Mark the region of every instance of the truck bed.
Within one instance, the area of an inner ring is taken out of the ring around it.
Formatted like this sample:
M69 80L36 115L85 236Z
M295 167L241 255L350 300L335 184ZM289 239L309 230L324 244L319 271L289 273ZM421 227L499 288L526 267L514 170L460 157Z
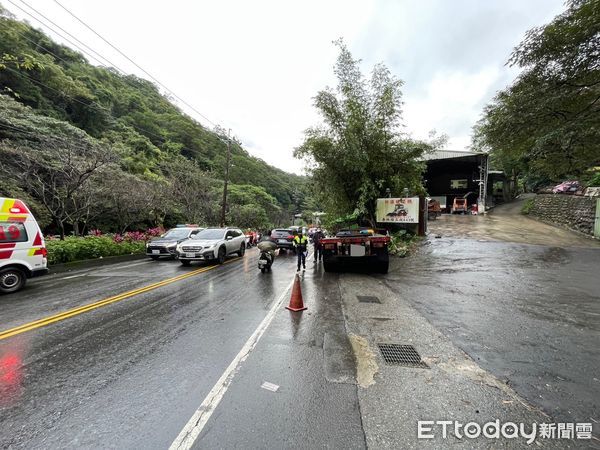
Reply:
M389 266L389 257L388 248L390 240L389 236L382 235L358 236L339 236L322 239L324 268L327 272L351 270L372 271L383 273L387 273Z

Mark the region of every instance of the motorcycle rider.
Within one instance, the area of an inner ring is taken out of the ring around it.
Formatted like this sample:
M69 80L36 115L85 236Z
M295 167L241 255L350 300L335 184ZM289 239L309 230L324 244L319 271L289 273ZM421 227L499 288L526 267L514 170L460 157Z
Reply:
M275 250L277 249L277 245L270 238L264 237L257 245L260 253L258 266L264 274L266 270L270 270L275 258Z
M297 254L297 271L300 271L301 264L304 271L306 267L306 258L308 250L308 238L303 235L302 228L300 228L297 235L294 237L293 244Z

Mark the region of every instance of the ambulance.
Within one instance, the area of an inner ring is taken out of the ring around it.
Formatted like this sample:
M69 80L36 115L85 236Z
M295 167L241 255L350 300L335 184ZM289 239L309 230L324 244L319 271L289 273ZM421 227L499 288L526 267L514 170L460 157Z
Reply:
M25 204L21 200L0 197L0 294L16 292L25 286L26 279L48 273L47 262L47 252L41 231L35 219Z

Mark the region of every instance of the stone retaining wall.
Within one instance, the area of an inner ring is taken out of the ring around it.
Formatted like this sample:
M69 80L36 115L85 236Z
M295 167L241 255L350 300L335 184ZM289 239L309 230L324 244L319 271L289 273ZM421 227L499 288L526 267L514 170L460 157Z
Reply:
M529 214L541 220L592 236L594 228L596 203L596 198L572 195L554 194L538 194L534 199L533 205L530 210Z

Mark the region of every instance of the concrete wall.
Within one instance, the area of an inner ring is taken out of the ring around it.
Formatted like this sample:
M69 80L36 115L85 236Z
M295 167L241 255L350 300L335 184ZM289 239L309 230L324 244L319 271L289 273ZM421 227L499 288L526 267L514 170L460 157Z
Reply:
M529 214L534 217L547 222L561 226L593 236L595 218L596 198L572 195L552 194L539 194L534 198L534 202Z

